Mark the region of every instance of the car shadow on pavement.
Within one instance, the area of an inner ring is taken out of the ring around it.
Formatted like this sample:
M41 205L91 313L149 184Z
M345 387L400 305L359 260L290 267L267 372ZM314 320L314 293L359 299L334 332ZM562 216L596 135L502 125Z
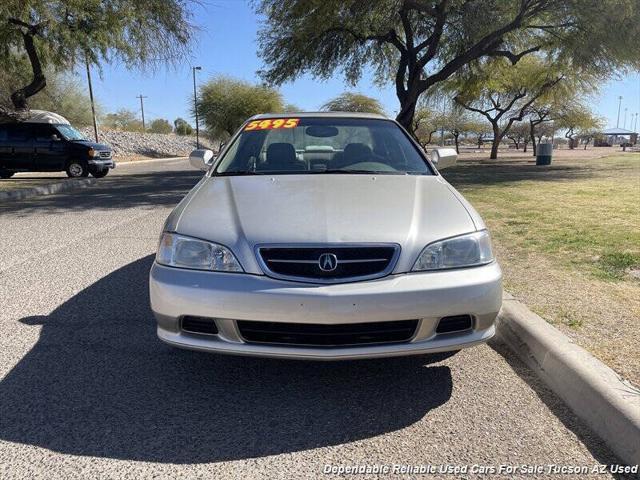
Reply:
M251 458L351 442L407 427L448 401L452 393L452 379L449 367L436 363L452 354L391 359L327 363L275 360L214 355L173 349L161 343L155 336L155 323L148 305L148 274L153 256L148 256L114 271L58 307L48 316L22 318L24 324L42 327L39 340L0 383L0 439L34 445L69 454L170 463L196 463Z
M87 211L114 210L137 207L173 206L178 203L203 176L203 172L186 170L184 171L163 171L106 177L97 181L94 185L84 188L53 195L42 195L18 201L7 201L0 205L0 213L9 213L15 215L27 215L33 212L55 214L73 211Z

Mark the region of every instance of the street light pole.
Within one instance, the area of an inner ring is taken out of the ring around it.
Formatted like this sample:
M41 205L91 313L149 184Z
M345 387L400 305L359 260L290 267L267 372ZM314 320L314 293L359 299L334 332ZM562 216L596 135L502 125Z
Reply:
M624 116L623 129L626 129L626 122L628 107L625 107L624 112Z
M96 144L99 140L97 126L96 116L92 86L91 76L90 71L90 67L88 59L85 54L85 59L88 85L90 100L92 112L92 116L94 131L95 138Z
M200 70L202 69L201 65L192 67L193 77L194 101L195 124L196 128L196 149L200 149L199 138L199 125L198 110L197 99L196 76L196 70Z
M619 120L620 116L621 102L623 97L621 96L619 96L619 104L618 113L617 117L616 128L619 128Z
M148 97L141 94L135 98L140 98L141 111L142 121L143 132L146 132L145 121L144 110L143 99Z

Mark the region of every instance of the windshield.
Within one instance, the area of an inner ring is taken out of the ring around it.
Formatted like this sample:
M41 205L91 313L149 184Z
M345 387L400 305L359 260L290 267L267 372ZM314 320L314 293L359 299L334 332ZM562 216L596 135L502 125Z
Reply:
M64 124L56 125L56 128L65 139L70 141L79 140L85 140L85 137L76 129L70 125Z
M284 117L248 122L219 162L213 175L294 174L312 174L333 173L356 174L429 174L433 173L417 148L398 125L389 120L360 118Z

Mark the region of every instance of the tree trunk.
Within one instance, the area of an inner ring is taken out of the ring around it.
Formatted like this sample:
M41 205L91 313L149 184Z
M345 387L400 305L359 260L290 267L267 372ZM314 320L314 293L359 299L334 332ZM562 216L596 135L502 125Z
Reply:
M415 112L420 94L422 93L419 89L415 81L413 82L409 82L409 86L405 95L400 100L400 110L396 118L397 121L410 133L415 136L412 128L414 119Z
M454 135L455 146L457 154L459 154L459 133L455 134Z
M497 124L493 124L493 138L490 156L490 159L497 159L498 157L498 149L502 136L500 132L499 128Z
M533 156L536 156L536 152L537 148L535 133L535 126L533 122L530 122L530 136L532 147L532 152Z
M46 81L37 51L34 44L33 38L33 34L28 32L26 33L22 33L25 48L31 64L33 75L33 79L30 84L17 90L11 94L11 100L16 110L25 110L28 108L27 99L40 91L46 87Z
M523 152L527 152L528 141L525 139L523 142Z

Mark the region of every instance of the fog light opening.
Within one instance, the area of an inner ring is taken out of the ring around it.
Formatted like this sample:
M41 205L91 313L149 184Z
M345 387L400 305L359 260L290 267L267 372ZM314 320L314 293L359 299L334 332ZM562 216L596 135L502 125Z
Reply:
M194 316L184 316L181 320L181 329L186 332L191 333L214 335L218 335L218 329L214 318Z
M455 333L460 332L471 329L473 325L473 318L469 315L458 315L456 316L450 316L441 318L436 329L436 333L440 334L451 333Z

